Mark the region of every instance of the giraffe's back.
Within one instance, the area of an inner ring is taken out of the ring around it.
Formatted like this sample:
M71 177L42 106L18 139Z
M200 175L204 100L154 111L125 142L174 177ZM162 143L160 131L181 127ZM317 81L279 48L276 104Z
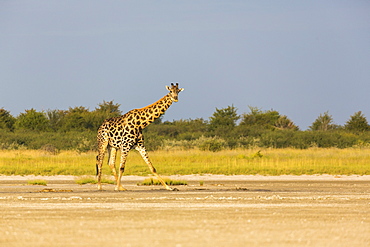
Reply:
M124 145L129 144L133 145L136 141L139 133L139 129L132 123L135 118L135 110L134 110L127 113L120 117L116 117L105 120L98 130L98 134L97 138L99 143L106 142L111 146L118 148Z

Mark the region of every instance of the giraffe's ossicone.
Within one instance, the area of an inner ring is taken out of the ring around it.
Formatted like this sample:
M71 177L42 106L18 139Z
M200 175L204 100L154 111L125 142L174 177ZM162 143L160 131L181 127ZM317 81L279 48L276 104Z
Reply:
M172 190L157 173L148 156L144 144L142 130L156 119L160 117L170 106L174 102L178 102L178 93L184 90L183 88L179 88L177 82L175 86L172 82L171 87L167 86L166 87L169 93L156 102L141 109L134 109L119 117L111 118L104 121L98 130L97 138L98 144L98 154L96 158L97 162L96 164L98 183L98 190L102 189L101 183L102 167L104 156L107 149L108 151L108 163L115 177L117 183L116 190L125 190L121 185L121 180L124 170L127 156L130 150L134 148L139 151L139 152L151 171L158 179L167 190ZM121 150L121 158L120 162L119 173L117 174L115 163L117 150Z

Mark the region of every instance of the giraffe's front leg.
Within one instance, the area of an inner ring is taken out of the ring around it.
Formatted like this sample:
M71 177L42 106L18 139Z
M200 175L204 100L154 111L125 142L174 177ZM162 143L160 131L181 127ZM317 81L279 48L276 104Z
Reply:
M124 166L122 167L120 167L119 175L117 180L117 184L115 190L118 191L125 191L128 190L124 188L121 184L121 178L123 174L124 170Z
M121 159L120 163L119 174L117 180L117 182L115 190L118 191L126 191L126 189L122 187L121 183L121 179L124 172L125 166L126 161L128 153L129 153L130 147L125 147L121 149Z
M178 189L169 187L164 181L158 174L156 171L156 170L152 164L147 154L144 146L140 145L139 145L134 148L138 151L140 151L139 152L144 160L147 164L152 173L155 175L160 182L167 190L174 191L178 191Z

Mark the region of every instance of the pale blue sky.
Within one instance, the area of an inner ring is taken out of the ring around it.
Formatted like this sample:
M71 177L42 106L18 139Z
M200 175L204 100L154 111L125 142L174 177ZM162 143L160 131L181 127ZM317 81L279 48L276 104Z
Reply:
M165 86L177 81L186 90L179 95L179 102L174 104L166 113L166 120L210 117L216 108L223 108L233 104L240 114L250 111L248 106L255 106L264 110L275 109L292 120L304 130L322 113L328 110L337 124L344 124L354 112L362 110L370 122L370 1L365 0L255 1L210 0L164 1L95 1L91 0L73 1L4 1L0 0L0 106L11 112L15 116L27 109L45 110L84 106L92 110L104 100L119 103L123 112L150 104L167 94Z

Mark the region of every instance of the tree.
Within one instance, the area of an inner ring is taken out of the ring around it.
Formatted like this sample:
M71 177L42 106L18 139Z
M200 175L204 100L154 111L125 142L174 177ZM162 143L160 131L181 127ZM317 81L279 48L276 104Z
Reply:
M67 112L62 110L49 110L46 112L46 116L49 121L50 127L53 131L56 131L60 129L62 125L63 121L63 119L65 116Z
M263 111L259 108L250 106L249 105L250 113L242 115L242 119L240 125L251 126L257 126L262 129L273 129L273 127L277 121L279 119L280 115L277 111L273 110Z
M112 117L116 117L121 115L123 113L119 110L120 104L114 104L113 101L103 101L103 103L98 104L99 107L94 109L97 112L101 112L105 113L110 116Z
M14 124L16 120L10 113L10 112L2 108L0 110L0 129L3 129L12 131L14 128Z
M331 130L336 128L336 126L333 122L333 118L330 114L329 116L328 110L327 112L324 112L324 114L320 114L318 118L313 122L311 126L309 126L309 129L315 131L324 131Z
M98 104L98 107L88 116L89 128L92 130L97 130L106 118L107 119L114 117L117 117L123 114L122 113L119 109L120 105L121 104L114 104L113 101L103 101L103 103Z
M71 108L71 106L63 118L62 125L61 129L64 131L77 130L82 131L80 130L88 129L89 125L90 125L88 119L89 110L86 108L82 106L78 107Z
M261 129L268 129L272 130L277 128L278 129L287 129L298 130L298 128L288 117L284 115L280 115L278 111L273 110L263 111L256 107L249 106L250 113L242 115L242 119L240 125L243 127L251 127Z
M370 127L366 118L362 113L363 112L359 111L355 113L354 113L346 123L344 127L347 130L357 132L362 132L370 130Z
M237 113L237 108L232 105L225 108L220 109L216 108L216 110L210 118L209 126L209 130L210 130L212 134L217 135L223 136L227 135L233 130L236 125L237 119L238 121L240 117Z
M24 111L26 112L25 113L21 113L17 118L16 122L15 123L16 128L21 129L25 129L39 131L45 131L49 130L49 122L46 116L43 112L38 112L34 109L33 108L29 110Z
M283 115L278 118L274 125L277 129L281 129L281 130L285 129L294 130L299 130L298 126L295 125L287 116Z

